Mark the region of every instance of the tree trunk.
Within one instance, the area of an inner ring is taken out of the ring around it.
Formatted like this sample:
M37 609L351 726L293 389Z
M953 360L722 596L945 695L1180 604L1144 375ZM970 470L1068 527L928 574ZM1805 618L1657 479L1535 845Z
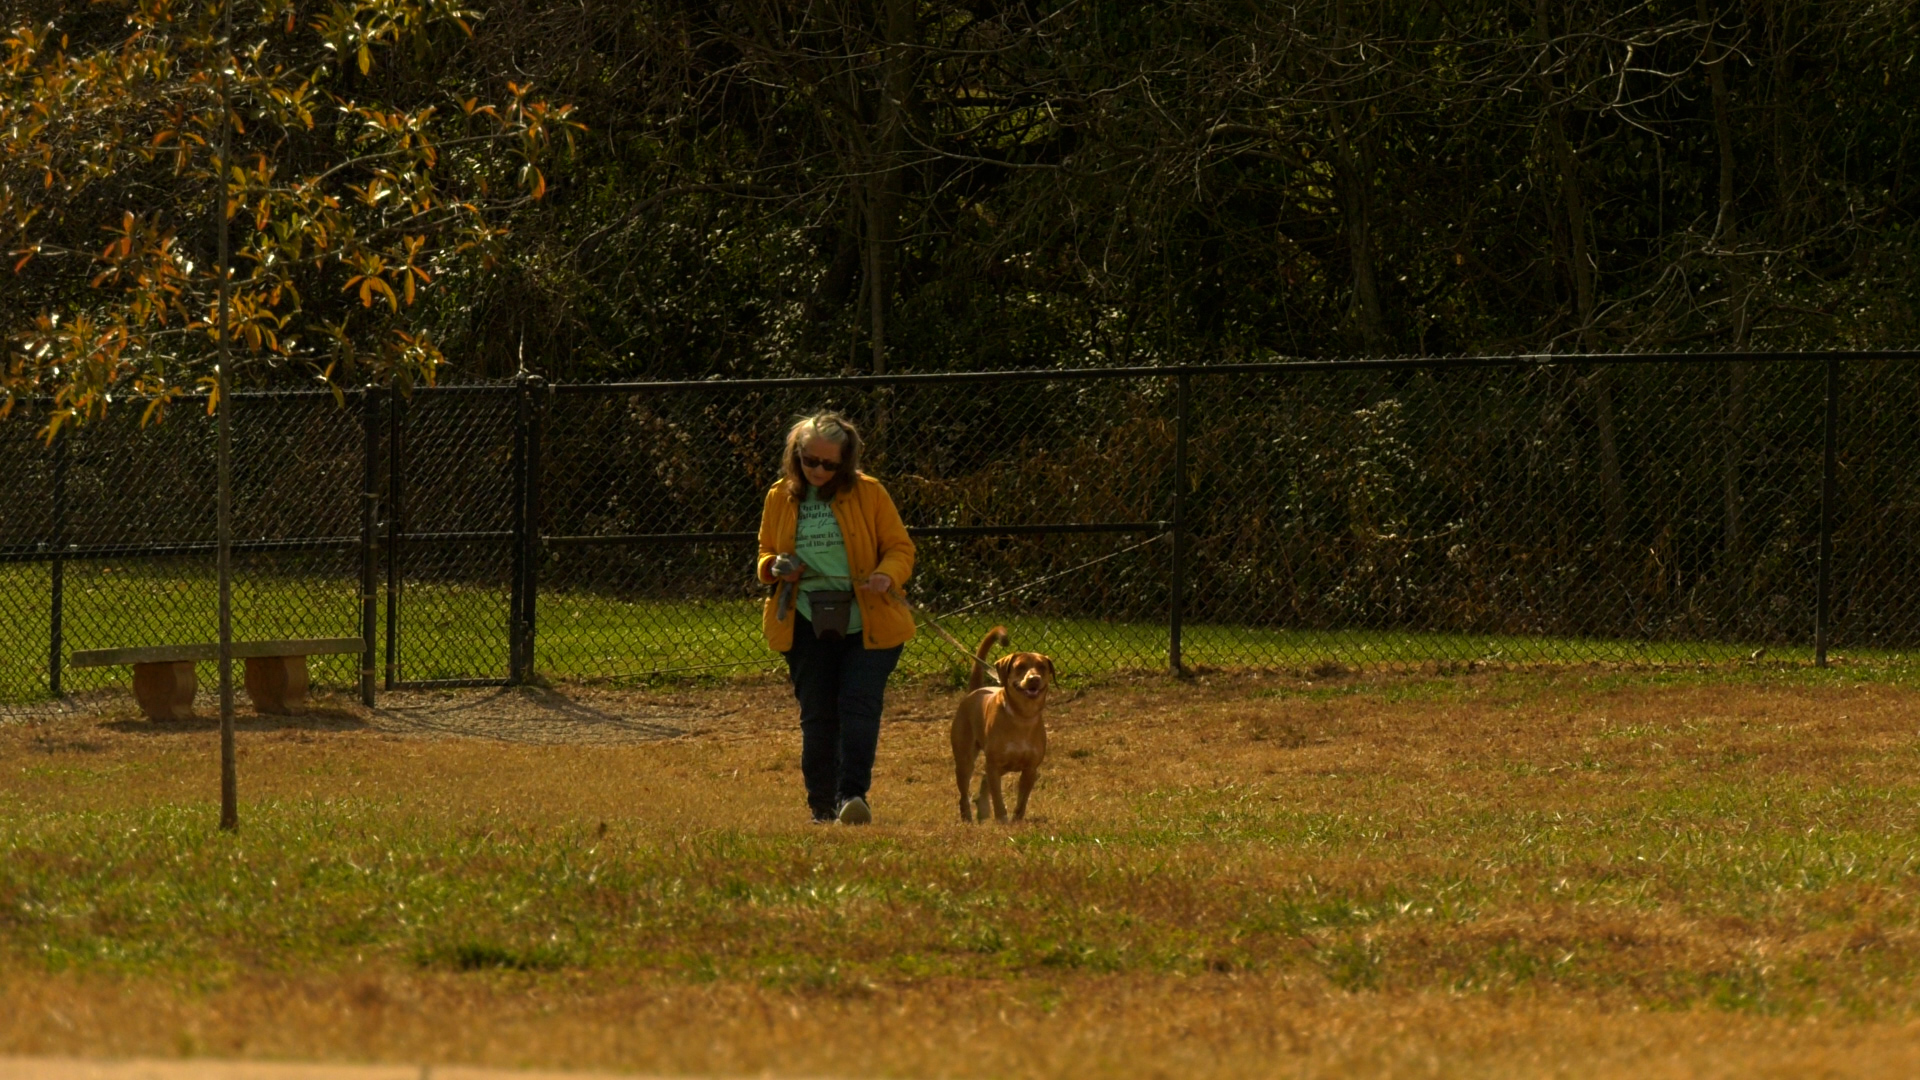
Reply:
M1796 153L1790 123L1794 117L1805 117L1804 104L1791 100L1794 83L1791 76L1793 0L1765 0L1763 12L1768 32L1771 68L1769 113L1774 164L1774 216L1770 231L1775 241L1791 247L1802 238L1803 205L1799 193L1806 188L1805 177L1812 160L1809 155Z
M1598 367L1582 381L1586 388L1595 426L1600 456L1605 536L1610 559L1623 548L1626 529L1626 511L1624 489L1614 419L1615 414L1610 385L1611 369L1604 365Z
M1570 275L1574 286L1579 340L1582 350L1592 350L1597 291L1596 268L1592 254L1589 232L1590 225L1578 169L1578 158L1566 131L1564 105L1554 102L1549 104L1549 120L1547 130L1558 170L1564 210L1567 220L1569 249L1567 253Z
M1378 289L1370 211L1371 159L1364 134L1356 134L1346 115L1347 106L1337 101L1328 111L1335 142L1334 164L1351 269L1354 311L1366 351L1377 356L1386 348L1385 316ZM1351 41L1344 2L1335 6L1335 47L1343 53Z
M232 666L232 489L231 398L233 390L230 303L230 238L227 207L232 163L233 105L227 72L232 68L232 0L223 3L223 29L219 81L221 136L216 196L218 300L217 315L218 369L216 373L217 416L216 473L216 562L221 800L220 829L227 831L238 830L237 783Z
M1356 139L1334 109L1335 161L1354 291L1353 307L1366 350L1375 356L1383 353L1387 344L1384 311L1378 288L1371 225L1368 184L1370 179L1369 158L1364 146L1355 147Z
M1736 202L1736 166L1730 110L1730 97L1725 76L1726 45L1716 41L1720 13L1709 11L1707 0L1697 0L1698 13L1707 33L1705 69L1708 76L1718 154L1717 209L1715 231L1710 245L1713 256L1724 261L1728 279L1728 298L1734 320L1732 349L1742 352L1749 347L1752 286L1745 259L1738 253L1739 231ZM1736 604L1745 591L1740 582L1745 547L1741 474L1749 365L1741 360L1728 363L1722 427L1723 549L1731 601Z
M1574 290L1580 350L1591 352L1596 346L1597 271L1590 241L1590 225L1579 168L1579 159L1566 128L1566 109L1550 76L1549 53L1553 46L1547 0L1535 0L1536 30L1543 55L1537 80L1545 112L1545 127L1558 174L1567 238L1566 257ZM1599 443L1602 493L1608 566L1617 571L1617 557L1623 546L1626 529L1626 503L1608 368L1599 367L1583 380Z
M866 201L871 361L873 374L884 374L887 369L887 322L893 287L893 246L896 241L905 169L906 127L913 81L910 53L916 41L913 0L885 0L883 73L878 91L877 130L873 145L875 153L868 169Z

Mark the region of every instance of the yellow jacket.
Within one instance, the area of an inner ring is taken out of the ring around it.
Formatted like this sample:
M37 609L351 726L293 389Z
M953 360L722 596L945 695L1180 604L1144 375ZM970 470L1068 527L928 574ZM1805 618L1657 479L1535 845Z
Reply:
M874 592L860 587L874 571L888 575L902 589L914 566L915 547L890 496L876 479L859 472L855 482L834 498L831 506L845 546L854 594L861 613L863 644L872 649L888 648L908 642L915 634L912 615L896 596ZM768 569L777 554L794 552L798 508L781 480L766 494L759 534L758 579L766 584L775 581ZM777 588L764 604L762 629L770 646L780 653L792 648L795 619L791 610L785 620L777 618Z

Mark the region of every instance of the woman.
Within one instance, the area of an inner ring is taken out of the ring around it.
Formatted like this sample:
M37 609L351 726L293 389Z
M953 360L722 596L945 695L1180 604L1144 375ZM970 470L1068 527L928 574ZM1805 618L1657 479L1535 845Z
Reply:
M766 495L759 535L758 578L777 586L763 613L763 630L771 647L785 656L799 709L803 738L801 766L815 823L867 824L872 819L867 797L878 740L885 685L914 629L911 615L891 590L904 583L913 568L915 548L889 495L877 480L859 471L861 441L854 425L835 413L823 412L801 419L787 432L783 456L783 476Z

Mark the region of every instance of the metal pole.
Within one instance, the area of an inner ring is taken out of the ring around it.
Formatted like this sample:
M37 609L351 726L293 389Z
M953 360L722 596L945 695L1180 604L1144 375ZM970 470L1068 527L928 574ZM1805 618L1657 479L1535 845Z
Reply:
M1816 624L1816 667L1828 667L1827 655L1831 634L1831 588L1833 553L1833 538L1837 477L1837 439L1840 360L1830 357L1826 366L1823 466L1821 494Z
M51 507L51 535L52 552L50 592L49 661L49 688L51 696L57 699L63 696L64 606L64 584L65 554L67 547L67 478L70 430L55 436L53 449Z
M542 377L530 376L528 397L530 413L526 429L526 491L523 565L524 569L522 626L524 635L521 652L524 668L523 681L530 681L535 671L535 649L537 630L537 585L542 546L540 529L541 511L541 447L545 402L545 386Z
M528 380L524 368L515 376L516 390L514 425L511 458L511 502L514 539L511 560L509 611L509 685L525 682L524 626L528 516L527 512L527 451L530 408Z
M1170 571L1170 619L1169 664L1171 672L1177 676L1185 674L1182 657L1182 627L1184 596L1184 567L1186 543L1184 507L1187 483L1186 464L1189 424L1190 376L1183 367L1177 376L1176 393L1176 437L1174 461L1174 495L1172 513L1173 548Z
M370 385L363 390L362 417L364 439L363 504L361 546L361 628L363 649L360 678L360 689L363 706L372 707L375 703L376 647L378 608L379 428L379 391Z
M221 829L231 831L238 828L232 672L231 568L232 528L231 481L231 414L230 281L230 245L226 204L230 171L232 122L230 81L232 26L232 0L223 4L224 35L219 63L221 146L216 198L218 261L218 366L215 389L218 395L217 508L218 648L221 763Z
M405 506L404 491L404 399L396 386L387 389L389 424L387 454L389 468L386 543L386 603L385 688L390 691L396 688L399 676L398 657L400 625L402 560L401 539Z

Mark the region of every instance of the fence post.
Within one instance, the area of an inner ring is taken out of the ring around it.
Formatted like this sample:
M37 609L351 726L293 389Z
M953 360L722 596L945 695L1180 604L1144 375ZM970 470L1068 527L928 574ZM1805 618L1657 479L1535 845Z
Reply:
M369 385L363 390L362 413L364 444L360 571L362 658L360 677L360 693L363 704L371 708L375 703L375 683L378 660L376 655L378 608L379 449L380 395L375 386Z
M1173 546L1170 569L1169 623L1169 669L1176 677L1185 674L1182 656L1182 626L1184 599L1184 567L1186 543L1184 506L1187 486L1186 463L1189 429L1190 375L1181 364L1176 379L1176 433L1174 464L1174 495L1172 511Z
M50 591L49 658L49 688L51 696L57 699L63 696L64 606L64 575L67 544L67 494L68 446L72 436L70 428L55 435L53 448L51 507L51 537L52 553Z
M541 459L543 424L547 399L545 381L538 375L529 375L523 397L527 414L525 424L524 485L522 544L522 562L520 624L521 629L520 652L522 667L519 681L528 682L534 678L537 625L537 586L542 547L540 531Z
M530 391L527 373L523 368L515 377L515 415L511 457L512 491L511 497L513 541L509 612L509 686L525 682L526 662L523 652L526 634L525 623L525 588L527 581L527 540L528 450L531 413Z
M1837 477L1837 438L1840 361L1836 358L1829 358L1826 365L1823 464L1821 494L1815 646L1817 667L1828 667L1827 655L1831 634L1831 588L1833 553L1833 535Z
M390 691L396 688L398 677L398 654L400 623L401 534L404 509L404 399L397 387L389 387L387 392L389 425L387 451L389 473L386 524L386 595L385 688Z

